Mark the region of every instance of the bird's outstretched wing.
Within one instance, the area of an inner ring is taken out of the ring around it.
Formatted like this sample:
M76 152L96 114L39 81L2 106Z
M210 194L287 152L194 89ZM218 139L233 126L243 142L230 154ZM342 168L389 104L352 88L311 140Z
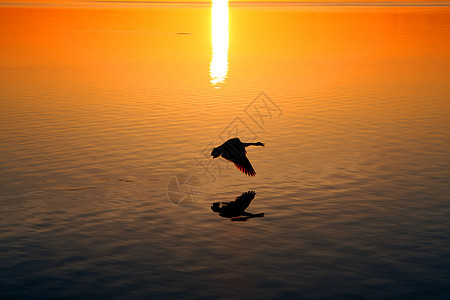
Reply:
M238 169L249 176L254 176L257 174L256 173L247 157L244 154L243 156L237 157L233 157L232 161Z
M256 175L256 173L247 157L245 155L238 160L234 162L234 163L239 170L252 177Z

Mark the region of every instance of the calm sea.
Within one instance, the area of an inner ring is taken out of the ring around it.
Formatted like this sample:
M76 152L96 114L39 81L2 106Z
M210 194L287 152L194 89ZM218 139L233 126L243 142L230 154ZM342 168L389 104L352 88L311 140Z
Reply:
M153 5L97 4L78 6L0 6L0 298L7 299L444 299L450 295L450 7L300 6L230 6L217 0L214 5ZM250 178L222 158L211 160L210 149L235 136L246 142L264 141L266 147L248 147L248 156L257 174ZM210 209L212 202L230 202L247 190L257 192L247 211L266 215L240 222L221 217Z

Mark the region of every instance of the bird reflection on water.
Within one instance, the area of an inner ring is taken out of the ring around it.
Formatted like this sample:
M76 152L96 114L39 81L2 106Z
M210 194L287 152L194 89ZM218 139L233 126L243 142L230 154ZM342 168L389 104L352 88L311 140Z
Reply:
M231 221L245 221L251 218L264 217L264 213L260 213L256 214L245 212L251 202L255 197L256 191L249 191L242 194L242 195L237 197L234 201L228 202L214 202L211 207L212 211L219 213L220 216L226 218L231 218Z

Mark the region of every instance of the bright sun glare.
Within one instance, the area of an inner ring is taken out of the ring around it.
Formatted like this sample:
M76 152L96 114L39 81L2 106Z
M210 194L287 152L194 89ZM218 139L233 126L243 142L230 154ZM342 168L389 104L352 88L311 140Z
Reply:
M211 17L211 28L212 54L212 58L210 66L210 71L211 83L217 87L218 84L226 82L225 81L228 69L228 58L229 36L229 15L228 0L212 0Z

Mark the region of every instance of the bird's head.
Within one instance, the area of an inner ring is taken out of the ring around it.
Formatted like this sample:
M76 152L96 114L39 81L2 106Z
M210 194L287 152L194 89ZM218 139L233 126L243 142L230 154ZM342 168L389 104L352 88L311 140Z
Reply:
M211 155L214 157L212 158L216 158L219 157L222 153L221 149L217 147L213 149L211 153Z

